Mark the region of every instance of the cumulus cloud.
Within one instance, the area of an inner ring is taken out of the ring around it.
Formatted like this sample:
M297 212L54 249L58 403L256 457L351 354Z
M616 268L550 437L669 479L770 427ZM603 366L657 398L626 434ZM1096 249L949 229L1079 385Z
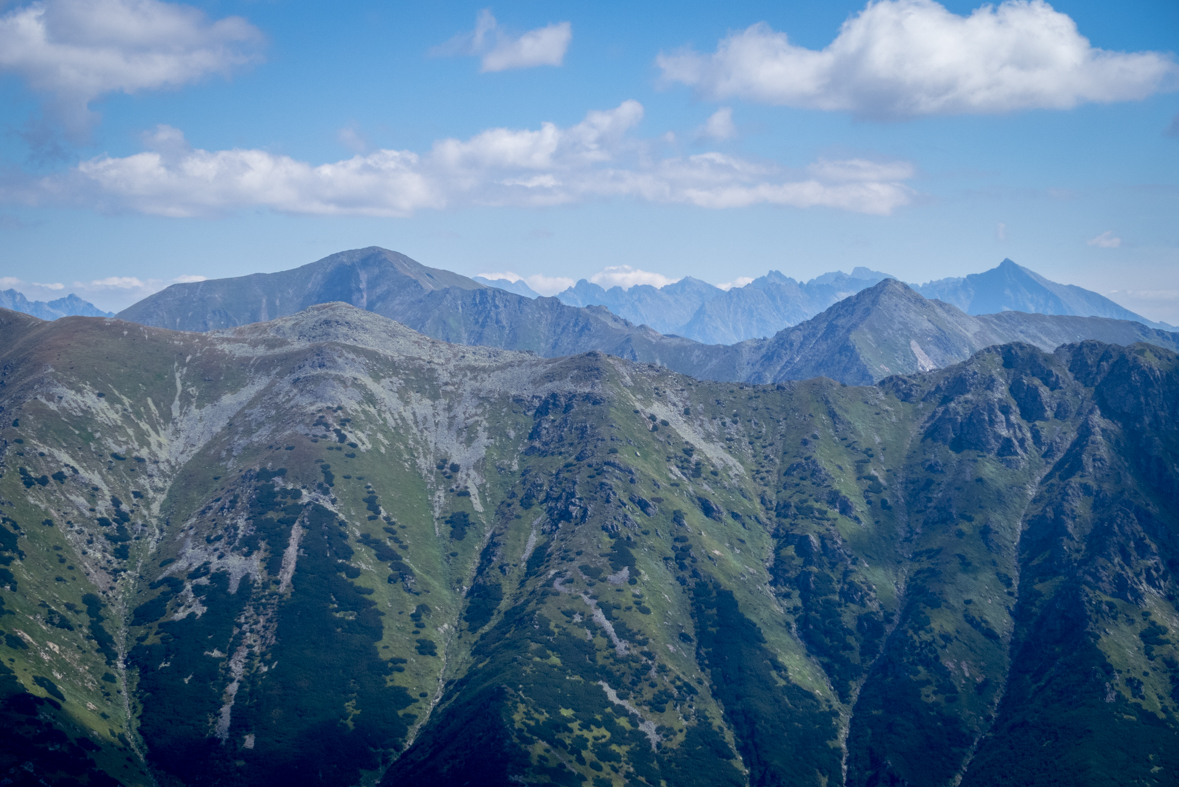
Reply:
M561 66L572 37L571 24L567 21L548 25L516 35L501 27L488 8L478 13L475 30L460 34L449 41L431 50L431 54L438 56L449 56L460 55L481 57L481 69L484 73L543 66Z
M754 277L738 277L732 281L716 285L720 289L727 291L736 288L741 288L746 286L754 281Z
M1100 248L1119 248L1122 242L1122 239L1113 235L1112 231L1107 231L1087 241L1087 245L1094 246Z
M15 8L0 18L0 71L19 75L33 91L46 95L49 113L73 135L85 131L93 121L88 104L108 93L129 93L182 86L212 74L226 74L257 59L257 49L263 39L259 31L240 16L211 21L196 7L154 0L41 0Z
M101 156L82 162L69 172L9 190L9 198L31 204L50 203L178 217L202 215L259 207L291 214L405 216L420 210L472 205L535 207L617 198L718 209L767 204L800 208L823 207L884 216L912 201L913 191L906 183L915 173L909 162L875 162L864 159L820 160L804 171L714 152L660 158L660 146L632 134L644 115L642 105L627 100L614 109L589 112L581 123L563 128L548 122L535 129L489 129L466 139L441 139L426 153L381 149L336 162L316 165L260 149L204 150L191 147L178 129L162 125L144 136L144 151L124 157Z
M733 138L737 135L737 129L732 119L732 108L725 107L718 110L710 116L697 132L697 140L725 141Z
M850 112L862 117L884 120L931 115L990 114L1032 109L1067 109L1083 103L1140 100L1155 93L1179 88L1179 66L1172 55L1156 52L1119 53L1095 48L1079 33L1073 20L1041 0L1008 0L996 6L985 4L967 16L958 16L932 0L880 0L844 23L833 43L818 51L792 44L786 35L761 22L722 40L713 54L703 54L690 50L658 55L663 81L685 84L716 100L738 97L758 102L804 108Z
M589 277L589 281L606 289L617 286L625 290L637 285L649 285L660 288L680 280L676 278L670 278L658 273L642 270L626 265L620 266L610 266Z

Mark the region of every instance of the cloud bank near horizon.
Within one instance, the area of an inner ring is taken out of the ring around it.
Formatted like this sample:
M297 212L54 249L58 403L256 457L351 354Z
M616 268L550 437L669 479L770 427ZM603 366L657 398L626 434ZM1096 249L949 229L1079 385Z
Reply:
M613 109L589 112L581 123L563 128L547 122L536 129L492 128L465 139L441 139L425 154L402 150L377 150L340 161L317 165L260 149L205 150L191 147L180 130L162 124L144 136L144 151L124 157L102 156L81 162L71 171L29 182L8 191L8 200L31 205L57 205L175 217L203 216L259 207L290 214L398 217L456 206L546 207L615 198L716 209L737 208L763 204L797 208L822 208L886 216L911 202L916 192L906 183L916 175L915 167L907 161L819 160L802 170L716 152L662 156L659 143L636 137L632 132L645 115L642 105L630 99Z

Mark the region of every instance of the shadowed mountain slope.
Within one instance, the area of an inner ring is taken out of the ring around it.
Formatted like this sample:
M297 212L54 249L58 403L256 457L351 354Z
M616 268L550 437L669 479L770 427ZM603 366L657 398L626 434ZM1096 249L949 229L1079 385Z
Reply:
M991 348L943 370L859 388L821 379L768 386L704 382L595 352L561 359L443 343L346 304L322 304L290 317L213 333L179 333L113 320L73 317L50 323L0 310L0 773L46 783L210 785L358 784L813 785L1166 785L1179 769L1179 355L1146 345L1074 344L1047 354L1025 343Z

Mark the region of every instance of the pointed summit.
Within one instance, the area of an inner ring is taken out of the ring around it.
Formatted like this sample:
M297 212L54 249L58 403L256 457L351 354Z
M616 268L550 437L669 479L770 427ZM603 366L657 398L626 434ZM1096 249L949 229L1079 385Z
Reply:
M1115 319L1136 321L1152 327L1167 328L1128 310L1105 297L1077 286L1055 283L1006 257L998 266L987 271L962 278L946 278L915 287L923 296L947 302L972 315L992 314L1007 311L1056 315L1106 317Z

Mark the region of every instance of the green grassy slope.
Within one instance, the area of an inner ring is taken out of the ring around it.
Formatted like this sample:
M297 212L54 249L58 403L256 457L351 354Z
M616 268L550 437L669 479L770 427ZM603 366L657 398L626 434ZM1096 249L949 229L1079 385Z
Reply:
M433 341L374 315L338 303L225 334L181 334L109 320L71 318L48 324L0 313L0 376L0 631L0 715L14 732L0 750L0 772L100 784L591 784L1163 784L1179 767L1177 632L1179 361L1166 350L1085 343L1047 354L1023 344L994 348L943 371L854 388L823 380L765 386L703 382L596 353L555 360Z

